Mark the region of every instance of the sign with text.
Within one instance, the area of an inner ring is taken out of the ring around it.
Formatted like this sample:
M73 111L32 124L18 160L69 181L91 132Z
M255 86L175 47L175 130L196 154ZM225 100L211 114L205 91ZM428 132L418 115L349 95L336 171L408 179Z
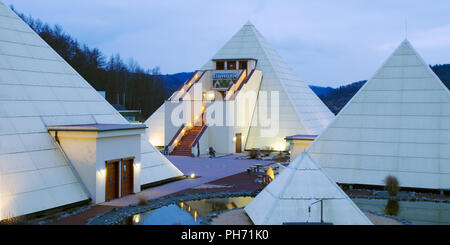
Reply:
M222 71L218 72L213 72L212 75L212 89L222 90L227 89L228 89L231 84L236 82L239 77L239 72L237 71Z

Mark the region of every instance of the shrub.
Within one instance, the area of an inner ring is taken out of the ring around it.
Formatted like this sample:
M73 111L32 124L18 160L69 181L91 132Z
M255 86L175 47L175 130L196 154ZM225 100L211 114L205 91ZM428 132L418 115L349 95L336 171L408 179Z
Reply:
M389 196L396 196L400 190L399 183L396 177L390 175L386 177L384 181L385 185L385 188L388 192Z
M389 199L385 207L384 213L388 215L395 216L397 216L399 211L399 204L397 200L393 200Z

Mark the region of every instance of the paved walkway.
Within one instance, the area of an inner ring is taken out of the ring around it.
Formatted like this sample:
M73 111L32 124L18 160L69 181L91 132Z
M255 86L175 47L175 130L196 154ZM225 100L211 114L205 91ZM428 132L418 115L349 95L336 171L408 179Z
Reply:
M168 156L167 158L181 171L186 175L193 173L200 178L186 179L173 182L144 190L140 193L113 200L98 205L117 206L126 206L138 203L141 198L148 200L154 199L182 191L183 190L188 189L216 180L239 173L246 171L247 168L256 164L266 165L272 163L271 161L253 160L246 160L236 159L237 155L229 155L215 158L203 157L196 158L181 156Z

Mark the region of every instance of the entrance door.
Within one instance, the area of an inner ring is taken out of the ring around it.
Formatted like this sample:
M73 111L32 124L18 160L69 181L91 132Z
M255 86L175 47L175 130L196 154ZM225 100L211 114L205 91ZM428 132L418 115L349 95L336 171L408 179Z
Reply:
M119 197L119 161L117 160L115 161L107 161L106 164L106 170L105 177L106 181L105 186L105 201L108 201Z
M134 186L133 183L133 164L134 160L132 159L122 159L121 163L121 196L123 196L128 195L133 193Z
M241 153L242 151L241 146L242 148L242 135L241 133L237 133L236 136L236 142L235 140L236 147L235 145L236 149L236 153Z

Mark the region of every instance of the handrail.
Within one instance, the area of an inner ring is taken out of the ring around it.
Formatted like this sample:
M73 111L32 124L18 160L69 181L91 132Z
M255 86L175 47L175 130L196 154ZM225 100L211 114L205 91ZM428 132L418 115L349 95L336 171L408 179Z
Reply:
M231 96L237 91L236 87L241 85L244 80L245 78L246 80L246 70L242 70L237 80L236 79L236 83L231 84L228 88L225 95L224 100L226 100L230 99ZM232 92L232 94L229 93ZM233 91L231 90L234 89Z
M201 80L201 79L206 72L207 71L203 71L201 75L195 80L197 81L194 81L191 85L185 92L182 96L180 96L179 100L181 101L183 97L187 94L194 85L196 83Z
M238 89L234 92L233 97L234 99L235 97L240 90L241 90L245 83L246 84L252 76L254 72L257 69L253 69L250 73L246 78L246 80L241 83Z
M205 124L202 126L202 130L201 131L197 136L193 142L191 146L191 147L197 144L203 134L206 130L208 126Z
M184 125L183 123L177 132L169 143L168 146L172 146L176 139L180 134L185 127L185 123Z
M191 76L191 77L178 87L178 88L172 95L168 100L170 100L168 101L172 100L172 96L173 98L176 94L176 92L180 91L186 84L195 77L195 74L200 70L196 70Z

